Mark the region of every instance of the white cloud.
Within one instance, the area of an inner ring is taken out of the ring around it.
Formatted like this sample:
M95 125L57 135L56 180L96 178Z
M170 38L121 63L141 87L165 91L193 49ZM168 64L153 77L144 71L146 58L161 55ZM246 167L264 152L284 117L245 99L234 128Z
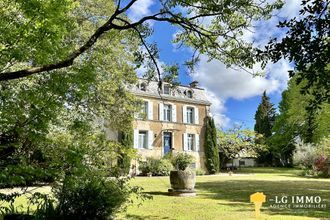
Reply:
M200 64L196 72L193 76L194 80L199 81L203 87L212 92L222 99L233 98L239 100L252 97L260 94L266 89L269 93L275 91L280 87L278 77L274 77L268 79L264 77L254 77L250 74L243 70L239 70L229 69L224 64L219 61L215 60L208 62L207 61L206 57L202 57Z
M223 127L229 126L231 121L225 114L226 112L225 103L227 99L232 98L237 100L241 100L261 95L266 89L268 94L281 92L286 88L288 79L288 71L291 67L287 61L282 59L277 64L268 64L265 69L266 77L255 77L243 70L228 69L224 64L219 61L215 60L208 62L206 56L202 57L200 63L192 77L195 80L199 81L201 87L206 89L208 99L212 103L211 112L217 124ZM255 68L256 71L260 69L257 65Z
M281 92L287 88L287 83L289 79L289 76L288 71L294 68L292 68L287 60L281 59L281 60L274 64L273 63L269 63L266 67L265 71L267 75L271 80L275 80L279 82L279 87L277 88L277 92Z
M206 90L206 93L209 101L212 103L211 108L211 114L215 121L216 126L219 127L226 127L229 125L230 121L231 120L227 117L224 114L226 110L224 105L224 101L222 99L218 98L218 96L212 92L208 90Z
M301 6L302 0L286 0L284 5L282 9L280 9L279 14L279 16L286 18L291 18L299 16L299 11Z
M205 88L209 99L212 103L211 111L217 125L225 127L232 121L225 115L226 111L225 105L226 99L231 98L241 100L261 95L266 89L268 93L280 93L286 88L288 79L288 70L292 68L286 60L281 60L275 64L268 64L265 69L266 77L254 77L242 70L229 69L221 62L214 60L207 62L207 57L203 56L196 72L192 77L195 80L199 81L201 86ZM293 18L299 16L299 12L301 0L287 0L283 8L277 12L275 12L273 17L267 21L262 21L254 23L250 30L245 31L243 39L249 42L253 42L257 46L262 46L266 45L271 37L281 37L283 34L276 26L280 20ZM129 18L135 21L146 15L151 13L150 8L155 2L152 0L138 0L131 8L128 14ZM140 76L146 71L143 67L137 71ZM260 70L260 67L256 66L254 70Z
M209 62L206 56L202 56L201 61L196 72L192 77L195 80L199 81L202 87L206 89L209 95L208 96L213 105L211 111L217 123L227 126L231 120L225 116L225 103L228 98L232 98L237 100L241 100L261 95L263 91L267 90L268 94L275 93L281 93L287 86L287 82L289 78L288 74L288 70L292 69L288 61L282 59L275 64L269 63L264 70L266 75L265 77L254 77L242 70L227 69L224 64L219 61L213 60ZM282 9L274 13L273 17L267 21L261 21L257 22L248 30L244 31L243 39L249 42L253 42L255 46L263 47L268 43L271 37L276 37L280 38L284 33L276 27L279 21L299 16L301 0L287 0ZM260 67L256 65L253 71L260 71Z
M151 13L150 8L155 2L156 1L150 0L139 0L133 4L130 9L128 13L128 17L133 21L136 21L142 18L142 17Z
M299 11L301 6L301 0L286 0L285 3L281 9L273 12L273 16L268 20L264 21L258 21L253 24L254 28L253 41L257 46L264 46L268 43L271 38L276 36L279 40L282 37L285 32L275 26L279 23L279 21L287 20L295 17L299 17Z

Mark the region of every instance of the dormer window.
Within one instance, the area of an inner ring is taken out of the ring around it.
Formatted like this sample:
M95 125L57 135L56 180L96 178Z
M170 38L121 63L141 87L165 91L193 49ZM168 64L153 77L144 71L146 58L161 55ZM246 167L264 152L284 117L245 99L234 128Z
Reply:
M140 90L145 91L146 91L146 84L145 83L141 83L140 88Z
M189 98L193 98L193 94L191 90L188 90L187 93L187 97Z
M169 84L164 84L163 89L163 94L165 94L170 95L170 91L171 89Z

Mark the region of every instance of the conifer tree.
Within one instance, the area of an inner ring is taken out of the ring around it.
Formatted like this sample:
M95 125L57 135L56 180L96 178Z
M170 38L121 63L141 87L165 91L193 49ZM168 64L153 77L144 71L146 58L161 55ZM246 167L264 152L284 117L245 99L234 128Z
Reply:
M214 174L218 172L219 172L220 165L219 156L219 151L217 143L217 133L214 121L214 119L210 117L208 117L206 121L205 140L204 146L206 158L206 166L210 174Z
M122 152L119 154L118 161L119 174L121 175L125 175L129 174L130 170L131 163L132 157L130 154L130 153L133 149L134 140L133 133L133 129L130 129L126 132L121 132L120 138L120 142L123 147Z
M272 127L274 126L275 118L276 114L274 106L270 101L270 99L267 95L265 90L262 96L262 100L258 107L258 108L255 114L255 120L256 122L254 128L255 132L262 135L260 139L259 137L256 141L257 144L266 144L266 140L272 135ZM263 151L259 153L258 163L268 164L272 164L273 160L273 156L271 152L269 151Z
M276 112L275 111L274 104L270 103L270 98L267 96L266 91L264 91L261 103L260 103L256 112L255 117L256 122L254 128L255 132L261 134L266 138L271 136L272 132L272 128L274 124Z

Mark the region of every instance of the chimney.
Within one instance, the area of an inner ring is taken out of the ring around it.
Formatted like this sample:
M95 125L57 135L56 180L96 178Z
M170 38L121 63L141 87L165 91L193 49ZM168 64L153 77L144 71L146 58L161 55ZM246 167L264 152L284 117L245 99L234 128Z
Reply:
M191 88L197 88L198 84L198 81L194 81L189 84Z

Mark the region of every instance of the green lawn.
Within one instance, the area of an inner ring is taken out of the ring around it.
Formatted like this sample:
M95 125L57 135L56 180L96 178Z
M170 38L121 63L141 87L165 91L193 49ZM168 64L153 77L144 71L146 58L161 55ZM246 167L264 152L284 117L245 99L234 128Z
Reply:
M146 201L140 206L134 205L129 207L127 211L118 215L120 219L223 219L254 219L254 208L253 204L249 202L249 195L255 192L264 192L269 199L275 196L311 195L315 196L319 195L324 199L328 200L326 209L270 209L270 202L263 203L260 219L323 219L330 218L330 179L319 179L303 178L298 176L299 171L292 169L255 168L251 169L244 169L236 172L243 174L230 176L226 174L213 176L198 176L196 186L197 196L189 198L177 197L172 197L167 195L167 190L170 186L168 177L138 177L133 180L133 184L143 187L149 194L153 195L153 199Z

